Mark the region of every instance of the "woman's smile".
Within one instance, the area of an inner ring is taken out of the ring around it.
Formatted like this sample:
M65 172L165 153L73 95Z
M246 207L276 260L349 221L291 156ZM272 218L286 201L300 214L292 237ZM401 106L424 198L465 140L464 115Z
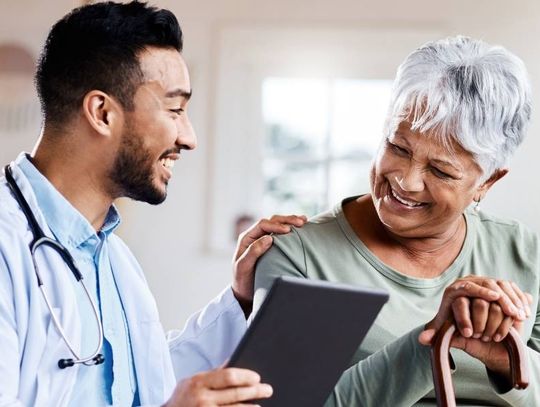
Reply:
M398 192L389 184L389 194L387 195L389 199L389 203L394 206L395 206L399 209L404 209L409 211L413 210L416 211L423 209L429 204L427 203L418 201L408 197L403 196L402 194Z

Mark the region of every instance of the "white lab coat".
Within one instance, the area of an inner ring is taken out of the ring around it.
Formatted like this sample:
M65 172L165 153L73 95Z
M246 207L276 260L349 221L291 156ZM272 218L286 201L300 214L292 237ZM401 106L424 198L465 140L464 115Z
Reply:
M63 406L70 401L80 364L62 370L57 367L57 360L72 356L54 326L38 286L28 246L32 238L26 219L12 196L4 178L0 178L0 353L0 406ZM171 354L160 322L156 305L139 265L120 239L114 235L110 235L110 252L122 252L122 258L111 256L112 268L129 326L141 405L161 405L169 398L176 384L175 373L180 378L220 365L231 353L246 329L246 321L229 288L201 312L190 319L183 332L175 332L170 336ZM81 330L79 312L73 288L73 274L57 256L40 249L37 260L47 294L60 319L67 336L77 349L80 344ZM16 165L12 165L13 175L45 233L52 236L37 205L33 192L23 173ZM115 261L123 266L114 265Z

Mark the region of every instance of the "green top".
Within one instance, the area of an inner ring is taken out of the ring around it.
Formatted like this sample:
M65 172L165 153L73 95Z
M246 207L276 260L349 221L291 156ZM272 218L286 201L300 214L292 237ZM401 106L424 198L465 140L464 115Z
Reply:
M482 275L515 281L519 287L533 295L533 316L525 322L523 335L529 346L530 386L525 391L511 390L501 394L495 382L491 383L483 364L460 350L453 349L452 353L456 366L453 378L458 405L506 405L540 406L540 312L538 305L540 270L539 238L518 222L497 219L481 212L467 211L465 215L467 230L465 241L459 255L446 271L436 278L426 279L406 276L381 262L359 239L344 216L341 204L332 210L314 217L307 224L287 235L274 236L274 246L259 260L256 272L254 310L258 309L275 278L284 275L346 283L354 285L383 288L389 292L390 300L384 307L351 362L352 367L345 372L327 403L328 406L389 406L436 405L428 348L419 344L417 338L423 326L435 316L445 288L458 278L469 275Z

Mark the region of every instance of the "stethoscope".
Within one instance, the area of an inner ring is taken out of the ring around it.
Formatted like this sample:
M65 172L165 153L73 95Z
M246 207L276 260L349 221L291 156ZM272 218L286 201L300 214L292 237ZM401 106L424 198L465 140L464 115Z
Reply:
M52 318L52 320L58 332L69 349L74 358L59 359L58 366L61 370L79 363L83 364L87 366L98 365L105 361L104 356L100 353L103 343L103 328L97 307L83 281L83 276L76 266L73 258L67 249L56 240L47 237L39 225L28 203L25 199L12 174L11 168L8 164L4 169L5 175L8 185L26 217L33 235L33 239L29 245L38 285ZM35 253L40 246L48 246L59 254L70 269L78 282L80 282L91 304L98 329L99 339L97 347L93 353L87 357L82 357L77 354L67 337L52 307L43 287L43 283L35 257Z

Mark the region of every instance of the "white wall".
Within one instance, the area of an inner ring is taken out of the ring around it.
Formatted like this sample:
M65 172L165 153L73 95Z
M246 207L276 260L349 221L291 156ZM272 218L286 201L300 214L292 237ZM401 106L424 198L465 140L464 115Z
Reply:
M217 154L237 154L242 145L230 145L227 150L217 149L216 136L220 132L215 123L219 113L216 103L219 72L219 47L221 34L236 27L303 28L317 30L372 28L431 30L445 35L464 34L504 45L521 57L529 68L535 96L540 94L540 49L535 42L540 36L540 2L533 0L510 2L506 0L461 0L457 1L417 0L406 2L398 0L336 0L332 2L320 0L199 0L163 1L153 3L173 10L178 17L185 33L185 56L191 69L194 94L190 109L192 119L199 136L199 146L196 151L187 153L177 165L167 202L156 208L144 204L124 202L122 208L125 220L121 233L143 265L159 306L165 328L180 327L191 312L202 306L228 282L230 274L230 256L208 250L213 202L221 203L214 175L213 157ZM536 210L540 205L540 190L535 179L537 154L540 149L540 140L536 135L540 129L540 115L535 107L528 138L513 161L510 174L495 187L482 207L503 215L518 218L540 232L540 217ZM72 1L0 0L0 42L15 41L26 44L37 53L50 25L77 2ZM37 137L38 129L34 133L18 139L0 138L0 158L5 160L21 149L30 149L30 140ZM230 99L230 103L243 96L241 92ZM242 174L238 174L234 182L242 182Z

